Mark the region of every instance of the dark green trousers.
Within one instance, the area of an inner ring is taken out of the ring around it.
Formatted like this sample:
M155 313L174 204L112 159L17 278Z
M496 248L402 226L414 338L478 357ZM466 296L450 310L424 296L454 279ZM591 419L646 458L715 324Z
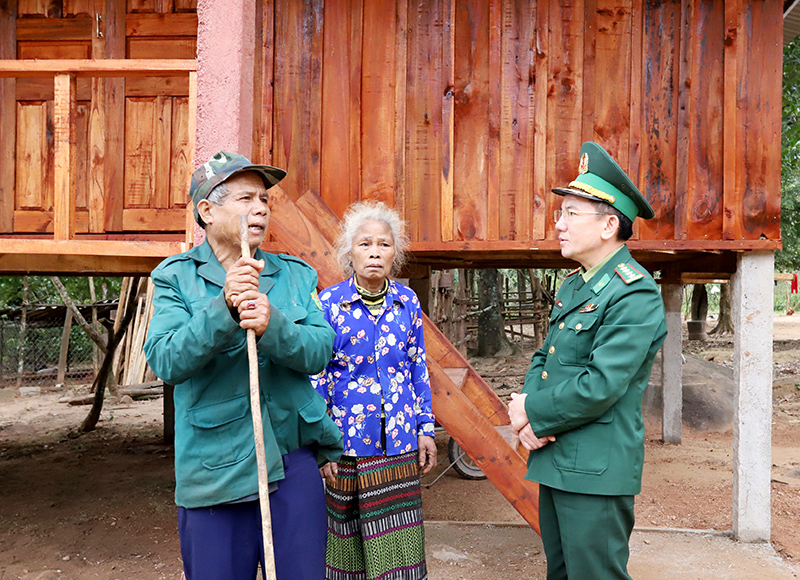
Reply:
M629 555L629 540L634 524L634 496L613 496L591 495L566 492L540 485L539 490L539 520L544 548L547 559L547 580L632 580L627 571Z

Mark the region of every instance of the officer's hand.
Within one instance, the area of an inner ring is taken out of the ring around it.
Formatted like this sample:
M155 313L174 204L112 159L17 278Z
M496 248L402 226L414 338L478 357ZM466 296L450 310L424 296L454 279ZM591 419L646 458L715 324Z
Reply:
M246 330L253 329L257 337L260 337L266 330L269 324L271 311L271 305L268 297L264 294L252 290L248 290L237 295L233 300L233 306L238 310L240 321L240 327Z
M320 468L320 472L325 482L329 485L334 484L337 478L338 470L338 464L335 462L329 462Z
M238 259L230 268L227 273L225 283L223 288L223 292L228 308L236 308L237 304L234 299L242 293L251 290L258 291L259 287L259 274L264 269L264 264L263 260L258 260L248 257L244 257Z
M525 401L527 397L527 394L523 394L511 393L511 401L508 407L512 430L517 435L523 427L529 423L529 421L525 409Z
M436 465L437 459L437 450L434 438L426 435L419 435L418 440L419 466L421 475L425 475L430 472L432 468Z
M530 451L534 451L543 447L547 444L556 440L555 436L550 435L543 438L536 437L529 423L519 432L519 439L523 446Z

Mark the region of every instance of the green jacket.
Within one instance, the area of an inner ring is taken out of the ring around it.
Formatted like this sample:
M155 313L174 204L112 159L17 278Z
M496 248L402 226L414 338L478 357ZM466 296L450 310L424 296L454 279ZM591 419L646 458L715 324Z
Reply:
M665 315L661 295L652 277L631 256L628 247L624 247L586 283L576 271L561 286L550 318L550 330L541 349L535 353L523 387L526 413L536 436L556 435L556 441L530 453L526 478L559 490L577 493L604 495L634 495L639 493L644 455L644 427L642 417L642 396L648 382L654 357L666 335Z
M226 273L207 242L185 253L165 259L151 274L155 286L154 312L144 349L148 362L157 376L175 387L175 436L176 504L186 507L203 507L240 499L258 492L256 461L250 403L246 334L228 310L222 292ZM284 478L281 456L304 446L315 449L320 464L338 459L342 451L342 434L327 414L325 402L313 389L307 375L321 372L331 357L334 332L327 324L316 298L317 273L301 260L286 255L274 256L257 249L255 258L266 261L260 277L260 291L270 297L271 315L267 330L257 342L262 413L269 482Z

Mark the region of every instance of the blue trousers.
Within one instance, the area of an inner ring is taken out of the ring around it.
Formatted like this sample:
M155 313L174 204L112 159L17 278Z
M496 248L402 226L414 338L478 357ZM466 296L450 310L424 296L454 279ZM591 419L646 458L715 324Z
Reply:
M301 449L284 456L285 479L279 482L278 489L270 494L270 505L277 580L321 580L325 575L326 521L326 508L323 485L313 451ZM187 580L253 580L256 576L258 563L264 564L260 502L254 501L192 509L178 507L178 522L182 559Z

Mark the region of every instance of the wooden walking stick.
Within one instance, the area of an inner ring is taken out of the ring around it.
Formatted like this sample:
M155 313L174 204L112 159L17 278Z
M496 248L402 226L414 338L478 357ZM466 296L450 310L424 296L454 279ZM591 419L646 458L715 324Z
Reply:
M267 580L276 580L276 574L272 540L271 517L269 499L268 477L260 400L258 366L255 331L249 328L246 332L249 372L249 386L257 465L259 499L261 511L264 554L264 570ZM242 257L252 257L248 237L247 215L241 215L240 222L240 237Z

